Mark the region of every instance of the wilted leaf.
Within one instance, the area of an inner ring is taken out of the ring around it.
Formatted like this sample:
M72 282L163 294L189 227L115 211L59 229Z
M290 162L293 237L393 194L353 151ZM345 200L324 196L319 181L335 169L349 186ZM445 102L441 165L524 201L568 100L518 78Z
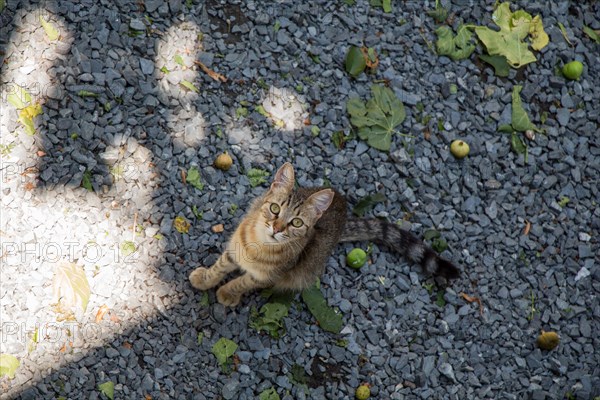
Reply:
M98 385L98 388L102 394L103 394L111 400L114 400L114 384L111 380L106 382Z
M365 57L361 49L355 46L351 46L348 51L345 62L345 69L351 76L356 77L365 70L366 66L366 62Z
M598 44L600 44L600 30L596 31L585 25L584 24L583 31L586 35L587 35Z
M58 265L55 271L53 282L53 302L62 304L67 307L76 307L85 312L91 293L89 283L82 267L72 263L63 263Z
M493 56L481 54L482 55L478 55L479 58L489 64L494 68L495 74L496 76L505 77L509 75L510 66L506 60L504 56L495 55Z
M470 303L475 302L479 305L479 310L481 315L483 315L483 305L481 299L477 297L470 296L462 292L458 295Z
M219 365L223 366L227 362L228 358L232 356L235 352L239 346L234 342L226 338L221 338L214 344L211 351L217 359Z
M192 166L187 172L186 181L188 183L192 186L199 190L203 190L204 186L204 185L201 181L200 177L200 173L197 167L196 166Z
M246 174L249 179L251 187L255 187L267 182L265 178L269 176L270 175L267 171L260 169L254 168L249 169Z
M19 360L15 357L9 354L0 354L0 377L6 376L10 379L14 379L16 371L20 365Z
M59 39L60 35L58 31L52 23L46 21L43 17L44 16L40 16L39 18L42 26L44 30L50 41L54 41Z
M526 235L528 235L530 231L531 227L531 222L527 221L526 221L526 226L525 226L523 234Z
M528 45L524 40L529 34L533 50L539 50L546 46L548 42L548 36L544 30L541 17L537 16L532 18L530 14L522 10L518 10L513 13L511 12L509 3L505 2L500 4L493 14L492 18L500 30L496 31L486 27L480 26L475 27L475 32L486 48L489 55L497 55L504 56L509 64L514 68L518 68L529 63L537 61L535 55L529 50Z
M283 322L283 320L288 314L291 303L294 296L289 294L279 294L272 297L270 301L262 306L259 312L254 311L249 322L249 326L259 332L264 331L274 338L280 338L285 332Z
M445 55L456 61L468 58L473 52L476 46L471 43L472 33L469 27L462 25L457 29L457 34L455 37L452 31L448 26L441 26L437 28L435 32L438 38L436 42L436 47L438 55Z
M181 79L180 84L189 90L198 93L199 91L199 89L192 83L186 80L182 80Z
M102 305L97 312L95 319L95 320L96 323L100 323L103 319L105 315L109 310L109 307L106 305Z
M259 394L259 400L280 400L280 397L275 389L271 387L272 388L267 389L263 391Z
M366 212L370 210L378 203L384 202L386 200L386 196L382 193L375 193L377 194L367 196L361 199L354 207L352 211L354 215L359 217L363 217Z
M180 233L187 234L189 231L191 225L190 224L185 218L181 216L177 216L174 221L173 225L178 232Z
M223 75L214 71L209 68L204 64L201 62L196 60L195 63L200 66L201 69L206 73L213 79L217 81L226 82L227 82L227 78Z
M549 37L544 30L542 21L541 17L538 15L531 20L530 25L529 33L531 37L531 44L533 49L538 51L545 47L549 42ZM570 42L565 33L565 37L570 44Z
M533 123L531 123L528 116L522 105L520 93L523 87L519 85L515 85L513 88L512 97L512 117L511 124L514 130L521 132L525 132L527 130L532 130L540 132Z
M573 44L568 37L566 30L564 26L561 22L558 22L558 25L561 32L565 40L569 45L573 46Z
M560 342L560 339L557 333L553 332L546 332L542 330L540 334L537 339L537 343L538 347L544 350L552 350L558 346Z
M320 327L329 332L338 333L341 331L343 320L342 315L329 306L319 288L318 288L316 284L302 291L302 297L312 315L315 317L318 322Z
M7 98L8 103L14 106L15 108L20 109L24 108L31 100L31 96L28 91L24 89L19 85L13 84L10 88L8 93Z
M223 224L216 224L211 227L211 230L215 233L220 233L224 231L224 227Z

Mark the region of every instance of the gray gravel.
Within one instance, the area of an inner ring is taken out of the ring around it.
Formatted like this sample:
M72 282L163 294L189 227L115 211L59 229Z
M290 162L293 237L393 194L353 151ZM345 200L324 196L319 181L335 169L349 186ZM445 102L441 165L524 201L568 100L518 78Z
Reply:
M282 399L352 399L359 383L370 382L373 397L384 399L564 399L568 393L580 400L600 396L600 302L600 191L600 47L582 33L583 24L600 30L599 2L515 1L517 7L541 14L551 41L534 63L501 79L475 57L457 62L432 54L435 22L424 13L435 1L396 1L390 15L362 0L350 7L339 1L309 2L209 1L28 2L11 0L0 15L1 144L13 148L2 153L0 237L3 245L0 292L1 352L16 356L21 364L14 379L0 378L0 399L104 398L97 386L112 380L116 398L191 399L255 399L261 391L274 387ZM186 280L193 267L214 263L227 236L210 231L219 222L232 231L248 203L267 186L252 188L244 172L253 167L272 172L286 160L295 164L299 185L333 184L355 202L362 196L382 191L388 199L369 214L403 222L417 234L437 228L449 245L445 255L461 264L464 274L445 288L399 257L375 247L369 264L357 272L344 266L345 255L353 245L340 246L330 260L321 287L329 303L342 311L345 326L338 336L319 329L301 301L294 303L284 323L287 334L277 340L250 329L251 310L265 302L259 295L250 296L234 311L220 306L210 290L207 306ZM415 137L394 136L389 155L352 138L341 151L332 144L332 133L350 130L344 103L352 96L366 97L374 80L385 80L406 105L407 117L399 131ZM52 305L52 277L57 258L52 257L52 248L83 267L93 292L86 312L75 315L75 322L59 321ZM496 132L499 125L510 121L513 85L523 85L522 101L533 122L546 130L529 143L528 159L511 151L509 135ZM25 135L5 95L17 82L44 102L35 137ZM375 74L350 78L342 68L347 46L363 44L376 48L381 60ZM464 0L452 1L455 29L460 20L490 24L492 6ZM221 336L238 343L234 370L222 371L210 350ZM554 69L575 58L586 65L580 81L565 81ZM551 352L537 349L534 342L541 329L560 334L560 346ZM449 142L460 137L471 144L471 156L458 162L448 152ZM182 183L181 172L196 165L201 172L203 190ZM210 166L217 154L227 149L235 160L227 174ZM39 22L40 14L60 28L61 40L50 44ZM131 239L135 219L137 252L127 258L120 249L123 241ZM214 81L194 63L195 59L228 78L226 83ZM181 235L172 226L177 215L191 222L189 234ZM103 304L111 310L100 322L94 319ZM306 372L304 385L291 374L300 368ZM573 45L566 43L557 25L563 23ZM464 300L463 293L481 299L482 307ZM255 106L262 105L279 123L260 114ZM79 187L88 176L93 192ZM31 343L35 329L46 335ZM185 89L186 80L200 91Z

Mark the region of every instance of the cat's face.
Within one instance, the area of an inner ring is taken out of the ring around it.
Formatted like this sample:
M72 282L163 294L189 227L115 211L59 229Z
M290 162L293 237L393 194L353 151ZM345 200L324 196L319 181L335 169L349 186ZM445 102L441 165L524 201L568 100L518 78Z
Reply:
M294 193L294 170L290 163L285 163L276 174L270 189L267 193L261 206L260 220L257 224L257 232L264 243L287 243L302 239L308 236L318 220L330 205L334 194L331 190L325 189L313 194L307 199L301 199Z

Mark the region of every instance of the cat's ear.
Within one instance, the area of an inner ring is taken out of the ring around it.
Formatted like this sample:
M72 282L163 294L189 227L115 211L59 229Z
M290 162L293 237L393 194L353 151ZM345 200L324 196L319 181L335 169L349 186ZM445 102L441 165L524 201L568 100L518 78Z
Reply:
M312 207L313 207L317 214L317 217L321 217L321 216L328 208L331 204L334 197L334 192L330 189L325 189L311 195L307 200L307 203Z
M293 189L295 181L295 176L293 166L288 162L284 163L276 173L273 181L271 185L271 190L279 189L283 189L289 191Z

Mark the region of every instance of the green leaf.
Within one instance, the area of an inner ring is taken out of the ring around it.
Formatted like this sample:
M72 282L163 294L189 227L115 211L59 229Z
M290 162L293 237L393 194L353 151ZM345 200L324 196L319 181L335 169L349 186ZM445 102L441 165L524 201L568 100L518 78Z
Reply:
M181 79L180 84L189 90L194 92L197 93L199 92L199 89L192 83L186 80L182 80Z
M0 354L0 377L6 376L10 379L14 379L16 371L20 365L19 360L15 357L9 354Z
M332 141L335 147L339 150L343 149L345 145L346 140L346 136L345 136L343 131L337 131L332 134Z
M8 103L12 105L19 110L24 108L27 103L31 102L31 96L28 91L18 85L14 84L10 86L9 91L7 98Z
M541 131L532 123L531 123L527 114L522 105L520 94L522 87L521 85L516 85L513 87L512 98L512 118L511 123L514 130L521 132L528 130Z
M226 338L221 338L214 344L211 351L216 358L220 366L225 365L230 357L234 354L238 347L236 343Z
M361 199L355 206L352 211L354 215L359 217L363 217L366 212L370 210L378 203L384 202L386 200L386 196L382 193L375 193L377 194L367 196Z
M255 187L267 182L265 178L269 176L269 172L268 172L264 170L255 168L250 168L252 169L248 170L246 174L249 179L251 187Z
M254 110L263 116L267 118L271 117L271 114L265 110L265 108L261 105L257 105Z
M562 208L564 208L570 201L570 199L568 197L564 196L562 196L558 203L558 205Z
M389 151L391 144L391 140L392 134L397 126L403 122L406 116L403 104L395 95L391 89L377 85L373 85L371 89L373 97L367 101L366 105L359 99L353 98L348 101L346 106L350 117L351 124L358 129L358 134L360 138L367 141L369 145L383 151Z
M351 46L348 51L345 62L345 66L346 72L350 74L351 76L356 77L364 71L366 67L366 61L362 52L361 49L355 46Z
M206 307L210 304L209 299L208 292L204 291L201 298L199 304L200 307Z
M204 185L201 181L200 173L197 167L196 166L192 166L188 171L187 173L186 182L190 184L192 186L199 190L203 190L204 186Z
M88 304L91 293L89 283L82 267L74 263L65 262L58 265L55 271L53 282L53 302L62 304L68 307L75 307L85 312Z
M81 187L82 187L91 192L92 190L93 192L93 188L91 180L91 171L87 169L86 169L83 174L81 185Z
M504 56L512 67L517 68L532 62L536 62L536 57L528 48L527 43L521 41L519 37L510 32L506 32L502 31L498 32L485 27L475 27L475 31L477 35L487 49L488 54L493 55L499 55Z
M102 394L103 394L111 400L114 400L114 384L111 380L106 382L98 385L98 388Z
M197 337L197 343L199 346L202 345L203 340L204 336L204 333L202 332L198 332Z
M42 26L44 30L50 41L54 41L58 39L60 35L58 31L52 23L46 21L43 17L44 16L40 16L39 19Z
M385 13L391 13L392 11L391 0L382 0L382 7Z
M181 66L184 66L184 61L182 56L178 54L177 53L174 57L174 62Z
M482 55L478 55L479 58L493 67L495 72L495 75L501 77L507 77L509 74L510 66L504 56L496 55L493 56L481 54Z
M423 235L424 240L430 240L441 237L441 233L438 231L434 229L429 229L424 232Z
M471 43L472 33L469 27L462 25L457 29L457 35L454 37L452 30L447 26L441 26L437 28L435 32L438 38L436 42L436 47L438 55L445 55L456 61L468 58L472 54L475 49L475 45Z
M517 133L513 132L511 138L511 146L513 150L514 151L518 154L525 154L527 150L527 146L519 136Z
M198 220L202 220L203 218L203 212L201 212L198 210L196 205L193 205L192 208L192 212L194 215Z
M337 312L328 305L323 295L316 284L302 291L302 297L309 309L309 310L317 320L321 328L322 328L326 331L333 333L338 333L341 331L343 322L342 315Z
M367 112L365 105L365 103L359 98L354 97L349 99L346 104L347 112L353 117L365 116Z
M78 93L79 96L82 97L97 97L98 95L99 94L86 90L80 90Z
M587 35L598 44L600 44L600 31L596 31L585 25L584 24L583 31L586 35Z
M442 308L445 307L446 303L445 299L444 298L444 291L440 290L437 294L436 304L440 307Z
M441 253L447 249L448 247L446 240L440 237L433 239L432 243L432 247L436 252Z
M280 397L275 389L271 387L271 388L265 390L259 394L259 400L280 400Z
M137 249L135 243L131 241L123 241L120 246L123 256L126 257L134 253Z
M508 124L503 124L498 127L498 131L504 133L513 133L514 131L512 125Z

